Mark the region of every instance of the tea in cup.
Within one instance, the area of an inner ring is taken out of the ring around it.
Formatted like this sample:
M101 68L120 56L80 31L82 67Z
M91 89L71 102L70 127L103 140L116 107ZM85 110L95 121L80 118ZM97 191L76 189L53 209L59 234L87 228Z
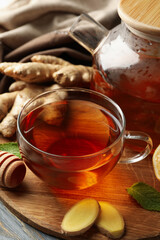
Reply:
M73 88L61 88L41 94L27 102L18 116L17 125L17 139L22 157L28 167L39 177L52 187L64 189L83 189L95 185L109 173L116 165L119 160L124 162L131 163L139 161L145 158L150 152L152 148L152 140L147 134L139 132L125 131L125 118L123 113L119 106L114 101L102 94L89 89ZM146 145L142 152L134 156L120 159L124 148L124 142L128 139L146 142Z

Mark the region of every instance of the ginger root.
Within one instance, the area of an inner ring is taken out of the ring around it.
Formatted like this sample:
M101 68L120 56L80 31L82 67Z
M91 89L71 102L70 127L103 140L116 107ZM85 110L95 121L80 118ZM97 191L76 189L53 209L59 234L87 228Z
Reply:
M6 93L4 93L0 95L0 120L2 120L8 112L8 111L11 107L13 104L18 93L18 91L14 91L16 92Z
M4 62L0 63L0 72L17 80L10 86L9 92L0 95L0 133L5 137L12 137L16 131L16 125L17 117L23 106L26 101L31 98L45 91L52 89L52 86L56 85L57 82L59 86L68 87L89 87L89 85L93 75L93 68L80 65L75 65L58 57L46 55L35 55L31 58L31 62L22 63L12 62ZM52 116L47 116L48 121L52 121ZM52 85L50 87L46 87L46 83L50 83Z
M71 87L74 86L79 86L81 87L89 85L89 84L91 80L92 79L93 71L91 67L87 67L82 65L74 65L68 66L68 65L61 68L53 73L52 76L54 80L54 81L63 86Z
M40 83L47 82L51 80L53 80L52 75L54 72L60 69L60 65L56 65L46 64L36 62L30 63L32 62L22 63L13 63L11 66L11 63L5 62L4 63L0 63L0 72L15 79L15 80L22 81L30 83Z
M74 236L82 234L88 230L95 222L99 214L100 208L98 202L94 199L90 198L86 198L78 202L70 208L70 209L65 215L62 221L61 228L62 228L62 232L69 236Z
M56 56L46 55L33 55L35 56L31 57L31 61L34 62L46 63L51 64L64 66L69 65L71 65L71 63L62 59L63 58L54 57Z
M65 87L76 86L84 87L88 87L91 80L93 76L93 69L94 68L81 65L76 65L69 63L69 62L62 59L54 56L42 55L36 55L31 58L32 62L22 63L15 63L6 62L0 63L0 72L15 79L16 80L23 81L29 83L38 83L55 82Z
M34 84L28 84L20 82L14 82L10 87L10 89L14 90L16 92L11 92L5 93L0 95L0 110L1 116L3 116L4 117L0 124L0 132L3 136L8 138L12 137L15 133L16 131L17 119L18 115L26 102L30 99L43 92L46 91L54 89L61 87L60 86L56 84L51 85L50 87L33 85ZM20 90L16 91L18 90L16 89L22 89Z

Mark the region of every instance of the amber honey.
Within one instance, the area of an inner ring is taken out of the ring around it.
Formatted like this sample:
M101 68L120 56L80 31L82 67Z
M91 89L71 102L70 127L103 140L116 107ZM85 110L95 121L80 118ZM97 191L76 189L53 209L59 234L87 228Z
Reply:
M111 112L95 103L83 100L67 100L54 103L41 107L37 108L29 113L23 120L21 123L21 131L26 140L34 146L31 151L27 151L27 146L21 149L23 158L29 167L41 178L47 182L52 186L59 188L70 189L81 189L93 185L110 172L119 159L121 152L121 144L116 150L108 147L119 137L121 130L120 124L115 116ZM46 116L49 112L49 117Z

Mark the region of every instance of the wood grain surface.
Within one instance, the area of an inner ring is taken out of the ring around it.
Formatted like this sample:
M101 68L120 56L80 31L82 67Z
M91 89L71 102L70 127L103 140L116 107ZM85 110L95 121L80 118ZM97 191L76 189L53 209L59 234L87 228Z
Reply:
M32 227L52 236L63 239L86 240L105 240L107 238L100 234L94 226L88 232L81 236L70 238L68 238L61 233L60 226L63 217L65 213L73 203L77 202L77 201L86 197L92 197L98 200L103 200L108 201L117 207L124 217L126 224L126 233L122 239L126 240L147 239L160 239L160 213L147 211L140 207L127 193L126 188L130 187L134 182L142 181L149 184L159 190L160 190L160 184L155 178L152 165L151 156L138 163L132 164L118 164L112 172L99 184L89 189L77 191L68 191L51 189L32 173L28 170L24 181L21 186L13 190L8 190L4 188L0 188L0 198L5 204L18 218L32 226ZM33 229L31 235L34 236ZM28 239L33 239L31 238L25 238ZM40 239L38 238L32 238L35 239Z
M154 0L145 0L141 1L137 0L120 0L119 2L118 11L120 16L122 20L130 26L138 30L146 32L152 34L157 34L159 37L160 29L160 19L159 21L160 15L160 1Z
M29 225L22 221L13 214L6 208L2 202L0 202L0 239L3 240L56 240L58 239L54 237L41 232Z
M55 237L44 233L40 231L28 224L23 221L14 214L14 210L13 212L11 212L9 207L8 209L1 200L0 202L0 240L55 240L59 239ZM12 141L16 141L15 140L14 138L9 140L0 136L0 144ZM1 194L1 190L0 188L0 192Z

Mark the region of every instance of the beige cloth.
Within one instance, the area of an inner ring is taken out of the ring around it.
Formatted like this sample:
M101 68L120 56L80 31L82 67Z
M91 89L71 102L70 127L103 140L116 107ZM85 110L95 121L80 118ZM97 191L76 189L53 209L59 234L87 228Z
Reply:
M74 62L88 63L91 62L91 55L68 36L68 30L77 17L82 13L85 12L104 25L106 28L111 29L120 22L117 12L117 6L118 0L4 0L12 2L5 8L0 10L1 11L0 18L0 61L19 61L24 59L29 59L31 55L38 52L50 54L50 52L54 55L67 57L70 60L74 59ZM0 92L2 88L0 85Z
M117 0L54 0L16 0L6 8L1 10L0 19L0 38L9 48L14 49L31 40L42 35L50 32L59 30L64 31L68 29L71 25L77 16L84 12L88 13L98 21L100 21L104 26L108 28L112 28L115 24L117 16Z

